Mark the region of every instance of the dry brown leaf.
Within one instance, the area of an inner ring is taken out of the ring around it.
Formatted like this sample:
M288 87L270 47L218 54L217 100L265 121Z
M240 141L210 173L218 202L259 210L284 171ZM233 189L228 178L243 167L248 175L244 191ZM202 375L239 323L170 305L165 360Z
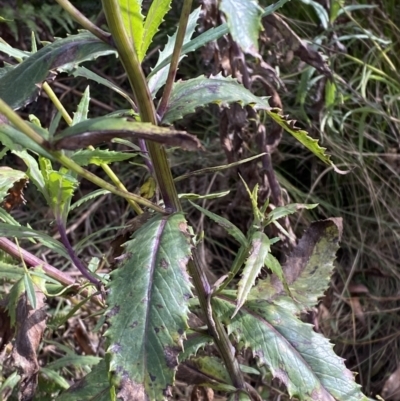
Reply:
M17 327L16 329L17 333L15 342L11 356L11 364L17 369L21 379L18 397L19 401L28 401L33 400L37 385L39 368L36 351L41 341L46 324L45 295L39 290L35 291L37 304L35 309L30 305L25 292L20 298L18 302L16 314Z
M281 17L275 13L265 16L263 20L264 25L272 25L280 32L286 44L293 52L297 56L306 63L314 67L321 73L329 78L333 78L332 72L320 53L313 49L297 35Z

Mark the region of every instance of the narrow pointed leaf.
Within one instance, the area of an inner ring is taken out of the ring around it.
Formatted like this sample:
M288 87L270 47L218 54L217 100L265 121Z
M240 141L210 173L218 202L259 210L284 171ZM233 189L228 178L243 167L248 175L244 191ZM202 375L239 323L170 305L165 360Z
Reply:
M74 125L82 121L86 121L88 117L90 97L90 88L88 85L85 90L77 108L77 111L73 113L73 121L72 125Z
M127 160L136 156L136 154L113 151L98 149L92 150L84 149L79 151L78 151L71 156L71 159L81 166L86 166L90 164L100 165L101 164L109 164L115 162Z
M229 33L229 26L225 23L215 28L212 28L203 33L187 43L183 47L181 53L183 55L185 55L196 50L201 47L212 41L214 41ZM280 8L291 0L278 0L277 2L272 4L265 8L262 14L262 17L272 14ZM154 69L149 75L149 77L157 73L171 62L171 54L158 65Z
M73 70L72 75L75 77L83 77L94 81L111 89L126 99L133 109L137 108L136 107L133 101L128 93L118 86L112 82L105 78L84 67L79 66Z
M164 17L170 9L170 5L172 0L153 0L145 20L144 26L144 30L143 39L141 43L140 49L138 52L139 61L142 61L145 56L154 36L157 32L160 25L164 20Z
M142 43L144 31L143 23L144 19L142 12L142 0L118 0L119 5L121 14L126 32L130 38L132 44L136 50L137 54L139 54Z
M233 315L235 315L243 305L261 270L264 267L266 258L270 250L270 239L262 232L257 231L252 236L250 243L250 248L249 255L246 261L241 278L238 285L237 300L237 305Z
M260 300L248 301L231 322L229 318L235 308L234 301L226 297L213 298L214 311L219 314L228 326L228 331L234 335L244 348L250 348L257 359L260 366L266 366L271 372L274 377L279 379L286 386L291 397L296 397L300 400L349 401L367 401L368 399L361 393L359 385L355 383L353 375L345 366L343 360L334 354L332 344L321 335L313 331L312 326L301 321L291 314L286 308Z
M173 130L165 127L161 127L148 123L138 122L131 118L100 117L87 120L68 128L55 136L52 146L56 149L65 149L74 150L83 148L90 145L94 146L104 142L111 142L113 138L134 139L142 139L149 140L171 146L178 146L184 149L191 150L197 150L202 148L200 141L194 136L182 131Z
M230 33L232 37L239 45L244 52L254 55L258 55L258 41L259 33L262 28L261 21L263 10L259 5L257 0L222 0L220 4L220 9L224 12L227 17L227 22Z
M154 73L149 74L148 83L151 94L155 96L158 91L165 83L167 79L168 73L168 68L167 66ZM200 6L190 14L184 38L183 45L184 45L189 41L193 34L195 30L200 13L201 9ZM171 36L173 37L168 37L167 43L162 51L160 51L158 60L155 69L166 59L172 55L176 39L177 31ZM179 60L186 56L182 55Z
M187 114L194 113L197 108L205 106L212 103L223 104L224 105L235 102L239 102L242 106L249 105L253 106L257 109L264 110L269 117L294 137L321 160L325 163L332 166L336 172L343 174L345 173L337 168L330 159L330 156L325 153L326 149L320 146L317 140L310 137L307 132L295 126L295 121L287 119L280 114L280 110L271 108L265 98L257 97L231 77L224 77L221 75L206 78L202 76L186 81L179 81L174 85L168 107L163 118L163 123L169 124L184 117Z
M180 212L169 216L156 216L150 220L135 233L132 240L125 244L125 259L113 273L110 285L110 293L108 298L110 327L106 334L109 340L110 369L114 374L119 387L119 395L131 399L165 400L169 395L178 362L178 355L182 350L182 342L184 334L187 329L188 301L191 296L191 286L185 268L191 253L190 238L184 218Z
M284 272L290 291L295 299L299 302L299 307L303 309L308 309L314 306L326 290L329 284L329 280L332 273L342 231L342 223L341 219L330 219L313 223L303 236L296 247L288 257L283 267ZM251 297L258 299L264 299L279 303L279 298L287 298L283 291L282 282L274 275L264 280L260 280L255 288L251 291Z
M211 219L223 228L241 244L242 246L247 247L248 245L247 239L240 229L228 220L209 211L194 203L189 201L192 205L194 207Z
M296 203L294 204L288 204L283 206L277 207L271 211L268 215L268 224L287 216L295 213L300 210L305 209L312 209L318 206L318 204L304 204Z
M40 86L49 76L49 71L54 70L70 71L76 66L84 61L90 60L104 55L115 54L115 50L111 46L106 44L88 32L84 32L77 35L72 35L63 39L57 39L55 42L44 47L26 59L11 71L4 75L0 79L0 96L12 109L17 109L29 103L35 99L39 90L38 85Z

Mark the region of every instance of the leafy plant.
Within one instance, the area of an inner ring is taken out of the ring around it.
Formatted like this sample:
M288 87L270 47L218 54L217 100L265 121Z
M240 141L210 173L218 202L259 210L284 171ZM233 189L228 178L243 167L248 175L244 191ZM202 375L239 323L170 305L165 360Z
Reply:
M28 169L26 173L0 169L1 195L7 200L15 188L10 186L27 175L46 201L58 228L60 241L31 228L20 225L5 211L1 212L0 234L6 237L37 239L41 244L71 261L80 271L88 283L75 282L70 275L34 258L9 240L1 239L1 247L24 262L23 278L16 278L2 303L7 326L11 328L17 319L15 345L10 359L18 374L2 386L11 390L18 384L19 398L34 398L39 374L55 385L46 387L47 395L57 394L59 400L84 399L162 400L171 396L177 370L194 363L204 373L199 384L224 392L231 399L260 399L245 374L263 374L268 371L286 386L290 396L305 400L366 400L341 359L335 355L329 342L300 320L299 315L313 306L327 287L341 234L341 220L333 219L312 224L282 266L270 251L279 238L268 238L265 228L272 224L284 235L290 235L280 222L292 213L317 206L300 204L272 205L258 199L258 185L250 190L244 182L253 210L253 221L246 233L224 218L193 204L199 210L225 229L240 245L230 273L211 285L200 262L196 244L200 240L188 225L168 161L165 145L199 152L203 146L193 134L160 125L170 125L198 108L214 103L222 106L237 102L243 107L265 114L328 165L335 168L324 148L268 103L268 99L256 96L235 79L218 75L175 82L178 65L182 55L229 32L244 52L257 56L260 21L288 1L281 0L263 11L256 1L222 1L220 5L229 22L191 39L199 12L192 9L192 0L184 0L177 33L169 39L152 72L145 78L141 64L172 1L153 1L145 17L141 1L112 0L102 1L109 34L91 23L66 0L57 1L86 31L56 41L30 53L19 54L20 65L6 66L0 79L0 139L5 147L23 160ZM66 236L72 198L82 177L109 193L125 198L137 215L133 236L124 245L116 269L108 275L100 273L96 259L86 266ZM64 322L89 300L99 307L99 327L107 320L106 353L103 359L71 356L40 369L35 353L45 329L44 297L67 296L68 291L81 292L84 299L58 321ZM83 75L80 63L93 58L118 54L129 80L133 95L87 71L85 76L111 88L124 97L132 108L93 119L88 119L89 89L85 92L72 119L46 81L54 71ZM161 201L148 190L142 191L143 196L129 192L108 164L126 159L132 155L98 146L116 139L132 147L132 140L138 140L138 151L158 185ZM34 118L28 123L13 111L35 100L40 89L46 92L69 127L54 134L54 129L46 129ZM60 394L67 386L59 370L69 365L81 367L96 366L81 381ZM256 368L239 364L237 354L243 349L250 349L256 361ZM111 180L111 184L82 166L99 165ZM200 351L206 344L214 346L218 356L203 356ZM23 343L31 349L27 363L21 363ZM5 46L1 50L15 58L16 49ZM164 87L157 107L152 99ZM191 324L189 312L198 317L198 324ZM246 28L239 35L239 20ZM0 266L0 271L9 272L9 266ZM260 275L266 267L273 273ZM13 332L2 335L9 341ZM233 280L241 273L238 283Z

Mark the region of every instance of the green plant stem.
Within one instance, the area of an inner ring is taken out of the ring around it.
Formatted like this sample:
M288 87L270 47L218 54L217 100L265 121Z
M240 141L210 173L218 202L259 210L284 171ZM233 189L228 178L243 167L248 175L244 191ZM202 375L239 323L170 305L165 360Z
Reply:
M107 43L111 44L111 35L98 27L94 24L86 17L75 7L67 0L56 0L59 5L85 29L86 29L101 40Z
M189 18L192 6L192 0L186 0L184 2L181 14L175 43L170 66L166 83L165 88L163 92L162 98L158 108L158 112L161 120L164 115L166 110L175 80L182 48Z
M27 136L47 151L61 164L96 185L128 200L132 200L143 206L151 209L160 213L165 213L164 209L146 199L134 194L127 192L121 190L80 166L72 160L59 151L52 151L49 143L37 133L16 113L0 98L0 114L4 115L11 123Z
M156 113L150 92L133 43L132 43L125 30L123 21L121 16L119 4L117 0L103 0L103 7L107 22L118 51L119 56L124 67L134 93L135 102L138 106L140 115L143 122L149 122L156 125L158 124ZM146 143L152 161L157 182L166 207L170 212L182 210L180 204L165 150L162 146L150 141Z
M120 11L118 0L102 0L103 8L107 22L118 51L119 56L129 79L142 121L157 124L158 120L150 92L134 46L126 33ZM245 389L245 382L240 370L227 334L223 326L218 320L215 324L212 314L210 301L211 290L206 276L194 249L193 256L193 261L189 261L188 268L198 295L201 307L207 319L207 325L230 375L232 381L239 389ZM149 141L147 144L150 156L153 164L156 177L166 208L172 211L181 211L182 209L175 186L164 147ZM184 4L191 3L192 0L186 0ZM181 19L180 23L188 24ZM186 4L185 10L189 8Z
M48 83L46 81L43 85L43 89L49 97L52 102L60 113L68 125L71 126L74 120L72 119L63 105ZM128 192L126 188L113 171L106 163L100 163L100 166L107 175L118 189ZM144 212L137 203L130 199L126 199L133 209L137 214L141 214ZM89 150L94 150L94 146L89 146Z

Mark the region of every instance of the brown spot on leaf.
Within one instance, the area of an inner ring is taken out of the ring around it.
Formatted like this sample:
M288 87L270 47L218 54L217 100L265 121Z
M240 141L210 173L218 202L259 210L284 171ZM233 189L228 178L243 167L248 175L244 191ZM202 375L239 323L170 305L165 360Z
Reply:
M135 382L126 377L124 377L121 382L117 396L118 400L125 401L149 401L149 397L147 395L145 391L144 385Z
M182 348L177 346L173 347L167 345L164 349L164 355L167 367L171 369L175 369L178 365L178 357L177 359L178 354L182 351Z
M108 317L112 317L118 314L120 310L120 306L119 305L115 305L108 313Z
M165 258L162 258L160 262L160 264L161 268L166 269L168 269L169 265L169 264Z
M137 327L138 323L138 321L134 321L130 326L130 328L134 328Z
M36 302L35 310L29 303L25 293L21 296L18 302L16 314L17 327L16 329L17 333L15 342L11 356L12 363L16 368L21 377L18 399L22 401L32 400L35 394L37 384L39 368L36 351L41 341L46 324L45 297L43 293L35 290Z

